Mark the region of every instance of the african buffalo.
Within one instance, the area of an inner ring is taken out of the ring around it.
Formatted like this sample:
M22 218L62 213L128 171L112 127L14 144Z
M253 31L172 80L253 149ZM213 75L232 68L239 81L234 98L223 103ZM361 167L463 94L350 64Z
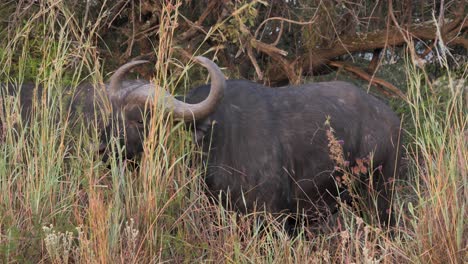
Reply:
M273 88L245 80L226 80L217 65L202 56L195 59L209 70L212 83L192 89L183 102L166 93L162 99L154 99L156 83L121 83L127 71L145 61L130 62L118 69L111 78L108 90L116 118L125 119L117 135L126 143L127 157L131 157L141 151L144 126L142 110L147 103L163 102L167 111L172 111L173 116L191 125L195 137L205 153L203 161L207 166L205 180L209 191L217 198L221 191L223 198L229 192L229 201L239 211L251 211L255 206L273 213L304 214L313 218L323 213L336 211L337 197L350 200L345 188L337 183L336 178L344 171L337 168L336 160L330 156L330 134L341 144L346 166L350 169L365 157L375 170L360 178L362 191L371 186L378 193L376 210L382 225L393 225L394 221L391 212L392 179L397 176L400 156L400 146L399 141L400 121L393 111L384 103L349 83L337 81ZM107 129L102 142L102 151L105 147L113 129ZM122 131L126 131L124 138Z

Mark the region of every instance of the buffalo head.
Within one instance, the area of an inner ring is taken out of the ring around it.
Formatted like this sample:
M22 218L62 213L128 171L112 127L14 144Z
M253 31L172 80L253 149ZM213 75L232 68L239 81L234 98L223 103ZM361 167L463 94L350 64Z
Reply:
M161 105L165 112L172 113L173 117L187 122L205 118L212 113L223 96L226 83L225 77L217 65L209 59L200 56L194 58L198 63L208 69L211 80L211 87L209 95L201 102L193 104L186 103L177 99L153 82L139 80L127 81L123 80L126 73L134 67L149 62L144 60L132 61L120 67L111 77L107 88L108 98L112 105L112 122L101 132L101 142L98 150L103 154L104 161L108 158L108 152L109 142L111 137L117 138L120 142L120 146L125 146L124 158L131 158L142 152L145 124L149 124L148 119L151 115L151 109L153 109L153 104L157 103Z

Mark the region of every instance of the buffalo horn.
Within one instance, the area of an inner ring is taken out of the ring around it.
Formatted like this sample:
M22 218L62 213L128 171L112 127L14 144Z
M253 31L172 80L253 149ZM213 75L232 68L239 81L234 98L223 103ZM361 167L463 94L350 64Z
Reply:
M199 56L194 59L203 66L208 69L211 80L211 87L209 95L201 103L191 104L178 100L165 90L161 91L161 95L163 95L164 101L162 103L167 113L168 112L172 112L174 117L186 121L190 121L202 119L212 113L223 96L226 83L224 75L216 64L210 60L204 57ZM111 78L109 87L110 95L112 101L116 99L121 103L123 99L127 103L134 103L144 105L146 102L153 103L153 98L156 93L158 86L152 83L142 86L125 95L125 98L119 98L119 92L122 79L125 73L135 66L147 62L145 61L133 61L122 66L115 72Z

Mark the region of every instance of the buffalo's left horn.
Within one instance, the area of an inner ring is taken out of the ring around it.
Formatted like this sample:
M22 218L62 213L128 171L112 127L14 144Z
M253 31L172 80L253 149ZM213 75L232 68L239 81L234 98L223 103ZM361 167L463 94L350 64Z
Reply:
M111 76L109 81L108 96L113 105L122 103L121 102L122 98L120 88L121 90L121 83L126 73L134 67L141 64L147 63L150 61L144 60L135 60L137 61L132 61L125 64L118 68Z

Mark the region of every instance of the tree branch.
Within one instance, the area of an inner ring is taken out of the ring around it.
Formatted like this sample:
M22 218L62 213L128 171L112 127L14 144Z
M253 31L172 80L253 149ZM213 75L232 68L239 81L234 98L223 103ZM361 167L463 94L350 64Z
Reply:
M328 65L346 70L365 80L370 82L373 85L380 88L380 87L384 87L390 91L392 91L391 92L394 98L396 96L406 100L406 97L402 91L392 84L384 80L377 78L373 77L360 68L350 65L344 62L333 61L329 61ZM387 92L384 89L383 92Z
M309 56L303 56L295 63L295 67L302 69L304 74L309 74L319 70L322 66L326 64L331 60L339 56L360 51L366 51L384 48L386 46L399 46L406 43L405 37L397 27L392 27L387 30L382 30L366 33L358 33L352 36L343 37L340 42L336 42L329 48L317 48L311 50ZM431 40L435 38L437 33L434 25L421 24L412 26L406 30L402 29L408 35L414 38L425 40ZM466 27L466 23L461 16L444 25L441 31L445 33L454 31L459 32ZM286 73L276 66L271 69L268 73L272 82L282 82L290 76ZM443 34L445 43L449 45L466 45L467 40L461 37L454 38Z

